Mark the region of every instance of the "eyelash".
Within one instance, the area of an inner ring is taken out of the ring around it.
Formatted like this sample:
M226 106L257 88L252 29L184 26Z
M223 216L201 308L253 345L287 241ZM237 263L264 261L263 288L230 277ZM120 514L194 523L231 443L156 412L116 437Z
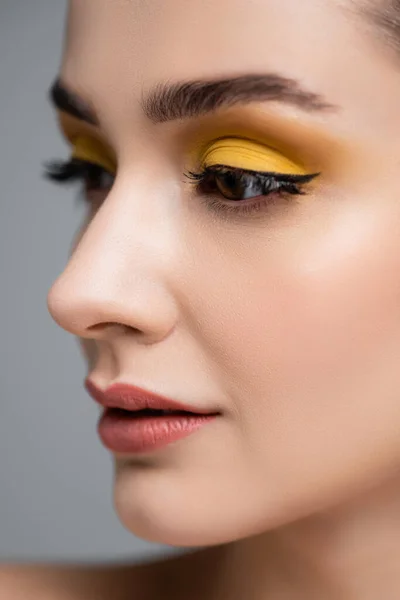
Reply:
M196 185L196 190L203 198L208 207L215 211L230 214L248 214L259 211L264 208L274 204L277 198L288 202L294 195L306 195L301 186L309 182L316 177L319 173L300 175L254 171L247 169L230 167L221 164L217 164L205 168L198 173L188 172L184 174ZM215 193L222 193L218 185L219 177L226 178L232 183L256 184L262 188L262 193L248 198L249 202L244 202L245 198L231 199L224 197L229 204L215 197Z
M51 161L45 164L45 177L51 181L60 184L65 184L81 180L84 184L87 192L100 189L101 183L101 178L105 176L111 180L107 185L111 188L113 176L101 166L81 159L72 158L68 161Z
M294 196L305 194L302 186L317 177L319 173L300 175L254 171L246 169L228 167L222 163L205 168L197 173L190 171L184 173L207 206L215 212L236 215L240 213L248 214L259 211L265 207L273 204L277 197L287 202ZM109 189L112 185L114 176L101 166L81 159L72 159L68 161L53 161L45 165L45 175L49 180L61 184L76 181L83 181L87 193L101 189ZM231 183L247 185L258 185L263 193L249 198L250 202L244 202L245 198L230 199L223 195L218 184L223 185L224 178ZM226 201L222 201L215 196L219 193ZM101 183L106 176L106 183Z

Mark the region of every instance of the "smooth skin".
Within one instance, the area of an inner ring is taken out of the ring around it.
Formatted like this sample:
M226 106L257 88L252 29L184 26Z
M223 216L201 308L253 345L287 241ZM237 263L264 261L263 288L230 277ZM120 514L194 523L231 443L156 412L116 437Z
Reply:
M77 157L95 153L94 160L116 176L112 188L89 194L88 215L76 237L67 266L49 291L48 307L56 323L80 340L91 380L104 389L115 382L132 383L176 399L221 411L219 419L188 438L144 457L115 455L115 510L126 529L147 540L201 550L181 558L139 568L132 564L128 586L117 569L111 579L124 598L170 598L249 600L398 600L400 593L400 184L398 175L400 159L400 71L395 58L357 12L358 3L316 0L71 0L61 77L64 83L92 107L99 119L99 127L59 114L61 127ZM140 99L160 83L232 77L247 74L280 73L322 97L332 109L312 112L279 100L233 105L208 114L155 124L143 114ZM195 165L218 164L285 173L321 173L304 190L305 194L272 203L251 214L216 213L184 180L183 171ZM102 575L100 569L90 575L95 582ZM227 140L227 147L217 146L221 137ZM63 599L61 581L55 585Z

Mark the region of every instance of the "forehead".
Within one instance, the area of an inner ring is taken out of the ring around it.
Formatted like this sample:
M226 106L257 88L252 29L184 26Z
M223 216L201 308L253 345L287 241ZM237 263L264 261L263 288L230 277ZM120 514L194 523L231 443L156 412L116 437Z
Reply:
M371 107L375 107L377 123L388 111L390 102L399 101L399 79L394 68L379 51L362 26L362 18L355 9L359 5L351 0L82 0L70 0L65 50L61 72L63 79L107 115L131 115L143 92L160 83L235 76L248 73L275 73L298 80L306 88L324 96L331 103L343 107L348 123L371 122Z
M72 73L75 79L85 79L107 69L107 77L120 82L128 77L130 82L159 81L170 77L181 79L247 71L279 71L289 75L296 71L298 76L321 79L322 75L341 62L357 55L354 42L357 29L353 21L357 19L336 0L233 0L95 0L71 0L70 5L67 42L63 71Z

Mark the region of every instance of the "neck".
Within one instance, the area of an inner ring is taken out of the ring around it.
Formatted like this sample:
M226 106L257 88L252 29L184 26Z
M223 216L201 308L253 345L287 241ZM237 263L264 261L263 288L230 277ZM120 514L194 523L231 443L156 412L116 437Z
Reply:
M396 478L354 500L350 503L266 533L262 535L206 550L207 564L206 570L210 589L208 596L209 600L216 600L221 598L259 600L282 598L288 600L368 600L400 598L400 579L399 574L400 552L400 479L398 474Z

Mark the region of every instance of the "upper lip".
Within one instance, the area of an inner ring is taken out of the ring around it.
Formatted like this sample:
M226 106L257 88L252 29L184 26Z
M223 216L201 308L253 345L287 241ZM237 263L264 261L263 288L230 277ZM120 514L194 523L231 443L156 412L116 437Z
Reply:
M131 411L137 411L145 409L182 411L191 412L198 414L216 414L216 411L211 411L192 406L185 405L177 401L133 385L119 382L113 384L103 392L94 382L87 378L84 383L85 388L93 399L106 408L119 408Z

